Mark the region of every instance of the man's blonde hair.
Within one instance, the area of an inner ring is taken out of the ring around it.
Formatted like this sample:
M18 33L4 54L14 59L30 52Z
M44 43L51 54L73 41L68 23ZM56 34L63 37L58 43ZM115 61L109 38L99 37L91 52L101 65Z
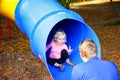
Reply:
M83 56L84 55L86 57L91 58L89 57L93 57L93 55L97 55L97 47L94 41L90 39L85 39L87 40L83 40L79 46L79 50Z

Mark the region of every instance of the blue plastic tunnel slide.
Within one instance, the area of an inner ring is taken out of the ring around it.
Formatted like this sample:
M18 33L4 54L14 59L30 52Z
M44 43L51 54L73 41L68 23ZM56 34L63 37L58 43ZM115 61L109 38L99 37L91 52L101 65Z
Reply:
M72 67L64 63L65 67L64 71L60 71L58 68L51 66L48 63L47 65L46 59L48 55L45 50L47 44L51 41L56 30L60 29L64 30L67 35L67 43L69 43L73 49L73 51L71 55L70 54L70 58L74 63L79 64L77 63L82 63L82 61L80 58L78 50L78 46L81 41L87 38L93 39L97 45L98 51L98 57L100 58L101 55L100 44L96 34L95 33L90 27L86 24L81 16L75 12L71 10L68 10L58 3L57 0L20 0L16 8L15 13L15 19L18 26L20 30L26 34L30 41L30 45L32 50L34 54L37 58L41 57L48 70L50 74L53 78L55 80L71 80L71 75Z

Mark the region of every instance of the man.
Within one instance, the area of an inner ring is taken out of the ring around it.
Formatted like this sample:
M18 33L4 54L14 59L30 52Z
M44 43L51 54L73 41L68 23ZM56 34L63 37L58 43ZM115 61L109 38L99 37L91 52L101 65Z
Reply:
M81 58L82 59L84 63L79 64L74 67L72 73L72 79L70 80L119 80L118 73L118 69L116 65L112 62L107 61L103 60L101 60L98 58L97 57L97 47L94 41L90 40L91 39L87 39L83 41L82 42L79 46L79 50Z

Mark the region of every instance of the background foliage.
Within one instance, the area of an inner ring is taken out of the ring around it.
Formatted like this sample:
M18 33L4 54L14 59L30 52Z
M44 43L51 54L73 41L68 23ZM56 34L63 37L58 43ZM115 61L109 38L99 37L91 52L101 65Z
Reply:
M58 0L59 4L60 3L65 7L69 9L69 5L71 2L75 2L79 0Z

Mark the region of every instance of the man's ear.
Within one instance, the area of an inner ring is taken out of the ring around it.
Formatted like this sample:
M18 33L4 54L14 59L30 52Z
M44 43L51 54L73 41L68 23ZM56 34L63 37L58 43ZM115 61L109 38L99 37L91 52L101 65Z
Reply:
M80 52L80 54L82 58L87 57L85 52Z
M83 54L80 50L80 57L83 58Z

